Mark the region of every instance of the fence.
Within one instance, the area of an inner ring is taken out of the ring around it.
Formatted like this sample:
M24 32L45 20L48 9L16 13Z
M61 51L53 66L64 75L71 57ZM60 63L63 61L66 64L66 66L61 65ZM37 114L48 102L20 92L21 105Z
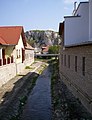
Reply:
M15 62L14 61L14 59L12 55L11 57L9 57L6 59L0 59L0 66L1 66Z

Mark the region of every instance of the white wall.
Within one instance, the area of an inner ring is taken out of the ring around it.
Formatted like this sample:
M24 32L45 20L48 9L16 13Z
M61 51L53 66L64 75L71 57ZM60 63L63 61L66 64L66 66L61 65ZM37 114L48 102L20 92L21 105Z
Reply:
M19 49L20 51L20 58L17 59L16 60L16 63L21 63L22 61L22 48L24 48L22 37L20 34L20 36L17 46L16 44L16 49L17 50L18 50L18 53L19 55ZM17 52L16 52L16 59L17 58Z
M92 0L89 0L89 41L92 41Z
M87 3L81 3L79 8L76 14L77 16L77 14L81 16L79 17L65 17L65 22L64 37L64 44L66 45L77 44L88 41L89 39L89 11L88 7L89 9L89 4Z
M89 9L89 2L81 2L79 5L79 6L75 14L75 17L77 15L81 15L82 17L86 17L86 13L87 15L89 11L88 7Z
M31 65L34 61L34 50L27 50L26 48L25 52L26 56L25 57L25 61L24 62L25 66L27 66Z
M0 48L0 59L2 59L2 48Z
M17 46L16 44L16 49L24 48L22 37L20 34L20 36Z

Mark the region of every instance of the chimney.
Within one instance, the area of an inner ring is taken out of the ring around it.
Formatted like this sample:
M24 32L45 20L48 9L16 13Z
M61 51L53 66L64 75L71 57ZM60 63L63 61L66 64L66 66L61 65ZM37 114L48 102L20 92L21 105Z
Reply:
M76 10L76 6L77 2L74 2L74 9L72 14L75 15Z
M77 2L74 2L74 11L76 11L76 6Z

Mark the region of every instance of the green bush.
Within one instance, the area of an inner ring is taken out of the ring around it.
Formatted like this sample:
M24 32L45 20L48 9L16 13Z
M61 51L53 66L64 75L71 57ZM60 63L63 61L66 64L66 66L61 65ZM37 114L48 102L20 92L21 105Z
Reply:
M26 66L25 69L31 69L31 67L30 66Z
M48 52L50 54L58 54L59 52L59 45L53 45L55 46L50 46Z

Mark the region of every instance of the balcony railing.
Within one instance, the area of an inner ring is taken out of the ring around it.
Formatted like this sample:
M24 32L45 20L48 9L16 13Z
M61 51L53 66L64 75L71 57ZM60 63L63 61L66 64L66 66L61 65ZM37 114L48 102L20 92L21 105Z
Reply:
M6 59L0 59L0 66L7 65L5 64L10 64L14 62L14 59L12 55L11 57L9 57Z

